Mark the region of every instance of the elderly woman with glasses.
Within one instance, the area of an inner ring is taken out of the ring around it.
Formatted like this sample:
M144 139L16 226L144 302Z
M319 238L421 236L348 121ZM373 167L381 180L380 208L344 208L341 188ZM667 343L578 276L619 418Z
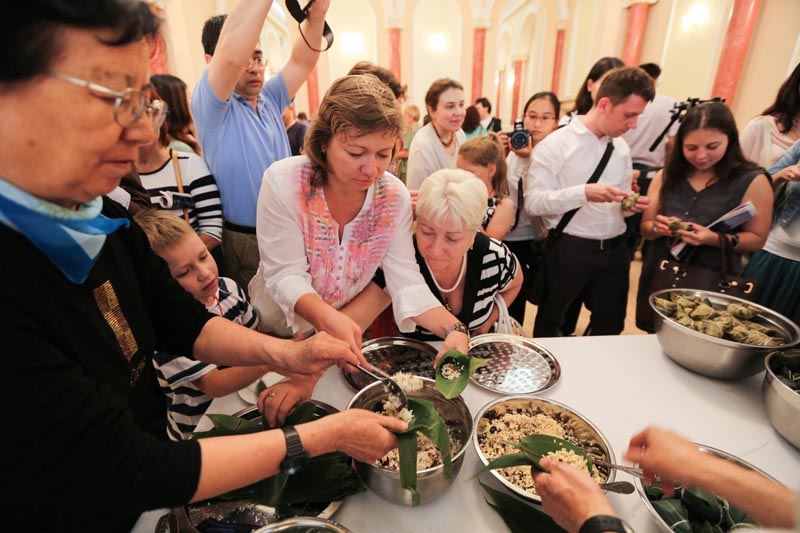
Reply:
M405 423L363 410L349 410L289 429L195 441L165 442L166 405L150 359L157 348L228 366L266 364L282 372L317 373L334 364L367 363L346 344L323 333L301 343L274 339L210 314L171 278L164 262L151 251L145 236L118 204L103 198L131 168L139 146L151 142L159 115L149 98L148 46L143 36L155 33L158 24L146 3L133 0L86 0L80 3L51 0L13 0L4 4L5 29L0 36L2 47L13 51L0 72L0 246L7 255L0 293L6 312L0 326L2 347L0 423L5 430L0 449L0 511L26 528L42 523L42 509L46 509L48 531L128 531L141 511L198 501L252 483L297 465L305 457L340 451L370 463L397 444L390 430L405 430Z

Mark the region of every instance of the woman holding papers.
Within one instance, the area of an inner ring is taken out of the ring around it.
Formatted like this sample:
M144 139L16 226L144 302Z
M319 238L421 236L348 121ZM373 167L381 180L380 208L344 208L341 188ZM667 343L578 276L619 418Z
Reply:
M725 104L712 102L695 106L688 111L677 133L675 146L666 162L665 168L654 177L649 190L650 204L643 216L641 231L646 239L656 241L642 268L637 299L637 328L652 332L652 315L648 302L654 272L663 259L680 259L702 268L721 271L722 263L719 233L707 227L738 206L752 201L754 216L723 235L732 254L732 276L741 273L741 253L760 251L769 232L772 213L772 190L765 171L745 158L739 144L739 137L733 116ZM686 243L677 258L673 253L675 244Z

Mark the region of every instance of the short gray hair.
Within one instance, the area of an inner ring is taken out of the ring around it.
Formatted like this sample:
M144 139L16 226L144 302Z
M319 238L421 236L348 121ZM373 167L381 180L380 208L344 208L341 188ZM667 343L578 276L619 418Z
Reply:
M487 209L488 197L488 191L486 185L473 174L467 171L458 169L442 169L435 172L424 180L419 190L416 213L419 218L427 219L437 225L457 227L464 231L478 231Z

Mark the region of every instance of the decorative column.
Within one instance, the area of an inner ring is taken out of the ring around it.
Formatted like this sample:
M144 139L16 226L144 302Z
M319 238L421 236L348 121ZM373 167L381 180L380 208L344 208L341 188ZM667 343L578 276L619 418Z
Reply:
M401 78L401 27L388 27L389 35L389 68L395 75L400 82Z
M474 103L477 99L483 96L483 79L484 63L485 47L486 27L475 27L473 33L473 59L472 76L471 99L470 101Z
M732 106L739 79L755 24L757 16L760 0L735 0L726 35L711 95L725 98L727 106Z
M649 6L658 0L627 0L628 14L628 20L624 45L623 48L622 59L625 64L629 66L638 66L646 23Z
M496 95L494 107L495 111L495 116L499 116L501 107L501 96L503 92L503 88L505 83L505 67L501 67L497 69L496 78Z
M560 79L562 68L564 43L565 41L565 33L567 25L567 20L558 20L556 24L556 40L554 56L551 90L553 93L558 94L560 87Z
M163 25L154 36L148 36L146 40L148 44L150 52L149 60L152 74L165 74L169 73L167 58L166 45L163 32ZM151 1L149 8L152 13L161 19L165 18L165 6L163 0Z
M512 108L511 117L512 121L518 119L519 98L520 100L521 86L522 82L524 65L527 59L527 55L522 55L514 57L514 83L512 93Z
M320 101L319 94L318 73L316 65L309 75L306 82L308 94L309 118L314 117L317 113Z

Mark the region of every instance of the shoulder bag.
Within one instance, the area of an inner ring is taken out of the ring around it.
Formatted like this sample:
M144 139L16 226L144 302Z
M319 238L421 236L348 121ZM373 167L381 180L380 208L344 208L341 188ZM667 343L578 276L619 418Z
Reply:
M527 300L537 306L547 295L546 277L546 253L553 246L580 208L580 206L564 214L555 229L551 230L546 238L534 241L532 247L529 282L525 287ZM597 166L586 184L596 183L599 179L606 167L613 151L613 141L609 140L606 148Z

